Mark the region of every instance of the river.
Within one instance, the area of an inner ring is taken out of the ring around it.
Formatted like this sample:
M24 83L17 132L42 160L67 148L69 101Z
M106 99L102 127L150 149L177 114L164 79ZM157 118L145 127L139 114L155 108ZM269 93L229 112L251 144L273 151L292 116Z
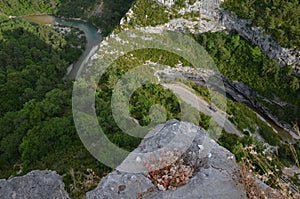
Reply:
M24 16L20 17L23 18L29 21L42 24L49 24L53 25L56 23L66 26L76 27L84 32L87 40L87 42L85 50L77 61L70 66L72 68L68 68L68 72L65 76L71 79L76 79L79 75L83 67L90 57L98 48L98 44L102 41L102 37L100 33L98 33L98 30L91 24L85 21L78 19L66 19L48 15L33 15L31 16Z

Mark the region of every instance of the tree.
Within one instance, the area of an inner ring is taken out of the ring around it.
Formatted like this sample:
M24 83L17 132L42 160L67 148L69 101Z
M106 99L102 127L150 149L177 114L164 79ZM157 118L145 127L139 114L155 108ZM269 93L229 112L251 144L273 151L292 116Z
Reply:
M23 140L20 146L23 161L28 164L32 164L36 161L40 160L43 157L47 156L48 153L53 153L54 151L65 150L64 148L69 146L63 145L66 143L70 143L68 138L66 136L70 137L74 132L75 130L69 118L64 117L62 118L52 118L48 121L46 121L39 126L36 126L30 130L29 130L27 134Z

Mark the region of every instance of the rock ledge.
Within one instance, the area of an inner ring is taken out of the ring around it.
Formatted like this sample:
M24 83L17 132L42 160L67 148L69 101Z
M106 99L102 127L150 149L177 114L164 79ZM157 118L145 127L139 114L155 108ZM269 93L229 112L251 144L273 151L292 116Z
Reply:
M187 122L180 122L176 120L171 120L164 124L158 126L150 132L134 152L137 153L145 153L157 150L162 148L174 138L176 134L185 134L191 131L196 131L195 137L192 143L189 147L187 151L183 153L182 157L187 164L192 165L195 169L194 174L187 184L181 186L174 190L161 191L157 190L150 180L145 175L145 173L129 173L116 170L104 178L102 180L96 189L86 193L87 199L105 199L116 198L133 199L137 198L152 199L160 199L165 198L180 199L185 198L194 199L198 198L213 199L242 199L247 197L242 185L238 182L236 174L238 168L233 155L226 149L220 146L208 136L204 129Z

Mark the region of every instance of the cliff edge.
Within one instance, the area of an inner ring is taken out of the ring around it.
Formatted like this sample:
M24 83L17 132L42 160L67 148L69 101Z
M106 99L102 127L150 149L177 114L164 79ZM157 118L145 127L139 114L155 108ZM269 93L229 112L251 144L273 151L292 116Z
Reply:
M193 198L233 199L246 198L246 193L243 187L237 179L238 167L234 159L234 155L211 139L209 137L205 130L191 123L185 122L180 122L176 120L172 120L160 125L159 125L146 136L136 150L131 153L147 153L159 150L163 148L170 143L177 136L183 135L183 137L193 131L195 136L187 150L180 156L187 167L192 168L194 172L186 184L179 186L174 190L159 190L150 179L146 172L136 173L132 173L116 170L104 178L102 180L96 189L86 193L87 199L126 198L130 199L135 198L146 198L159 199L166 198L179 199L186 198L193 199ZM145 163L139 158L135 158L137 169ZM182 142L177 142L174 150L180 150ZM129 155L120 166L120 168L127 168L121 166L131 159ZM168 158L168 156L164 156L161 158Z

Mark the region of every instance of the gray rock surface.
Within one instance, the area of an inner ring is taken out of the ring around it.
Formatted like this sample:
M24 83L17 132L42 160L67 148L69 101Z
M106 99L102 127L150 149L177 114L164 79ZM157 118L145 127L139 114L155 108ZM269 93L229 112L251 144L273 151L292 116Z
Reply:
M0 180L0 198L3 199L68 199L69 197L68 193L64 189L64 184L62 181L62 177L54 171L43 171L35 170L23 176L19 177L15 177L7 180L3 179Z
M247 198L243 186L238 183L236 173L238 169L233 154L210 139L205 130L191 123L185 122L180 122L176 120L171 120L164 124L158 126L152 130L133 153L147 153L156 151L163 148L166 145L171 142L176 135L189 133L189 131L196 131L194 139L186 151L181 155L187 165L194 167L195 171L188 183L179 187L175 190L159 191L145 175L145 173L133 173L121 172L117 170L111 173L101 181L97 188L87 193L87 199L106 199L114 198L135 199L142 195L144 199L162 199L166 198L179 199L185 198L192 199L204 198L205 199L232 199ZM136 160L138 164L143 164L140 160Z
M225 29L224 25L221 20L222 16L220 10L220 6L221 0L198 0L193 4L185 3L185 6L179 9L175 8L178 12L183 15L193 13L199 13L201 17L195 17L189 20L182 18L171 19L168 23L158 26L159 29L164 27L170 30L178 31L182 31L187 28L191 32L197 34L197 33L212 32L216 32L221 31ZM165 0L155 0L159 3L165 6L171 8L174 4L174 0L163 1Z

